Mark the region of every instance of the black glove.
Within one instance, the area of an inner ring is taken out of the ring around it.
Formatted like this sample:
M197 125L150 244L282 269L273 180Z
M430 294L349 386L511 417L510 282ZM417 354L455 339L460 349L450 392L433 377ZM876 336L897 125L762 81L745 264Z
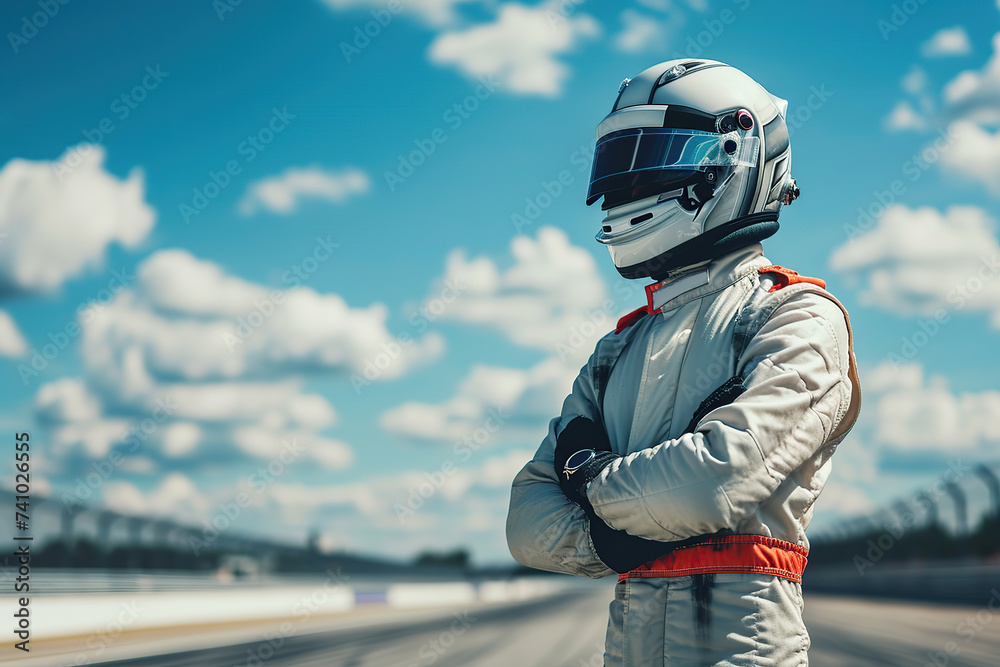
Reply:
M585 485L600 474L601 470L617 457L611 451L611 445L603 427L585 417L576 417L566 426L558 437L554 455L554 469L561 488L568 499L586 508L590 506L584 492ZM588 449L594 450L597 455L568 477L564 472L566 462L575 452Z
M589 505L584 509L590 520L590 536L599 559L611 569L618 573L626 573L650 561L658 558L689 541L664 542L637 537L624 531L613 529L604 522Z
M611 443L602 426L585 417L576 417L563 430L556 442L554 465L560 488L567 497L581 507L590 520L590 538L601 561L616 572L623 573L636 568L667 553L677 546L678 542L660 542L630 535L623 530L616 530L604 522L587 499L585 490L588 483L600 474L609 463L618 457L611 452ZM563 470L569 457L582 449L592 449L597 455L567 478Z
M649 561L660 557L687 541L677 542L662 542L638 537L610 527L597 515L585 494L585 486L617 457L611 450L610 442L602 426L585 417L576 417L567 425L558 438L554 456L554 467L560 486L567 498L581 506L589 518L591 539L600 560L617 573L625 573ZM568 478L564 472L566 462L573 453L585 449L592 449L597 455Z

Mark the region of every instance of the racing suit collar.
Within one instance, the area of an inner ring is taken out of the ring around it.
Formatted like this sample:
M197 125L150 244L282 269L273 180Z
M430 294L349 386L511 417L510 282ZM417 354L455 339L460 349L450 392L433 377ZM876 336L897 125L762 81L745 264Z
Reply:
M648 313L665 312L678 307L691 300L721 289L733 284L768 263L764 257L761 244L754 243L712 260L681 269L662 281L646 286Z

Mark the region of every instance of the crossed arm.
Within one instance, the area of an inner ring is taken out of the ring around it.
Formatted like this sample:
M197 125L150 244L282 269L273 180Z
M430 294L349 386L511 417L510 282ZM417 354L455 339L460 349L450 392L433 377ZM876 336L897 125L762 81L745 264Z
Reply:
M646 539L670 542L733 528L770 497L781 482L828 441L837 424L846 417L853 389L849 375L847 325L838 306L824 297L807 294L795 296L776 311L748 346L740 362L747 389L739 398L706 414L695 431L616 458L588 487L587 497L597 517L613 529ZM507 525L507 538L512 555L521 563L538 569L599 578L613 572L598 556L590 536L588 515L561 492L552 464L558 435L573 418L581 415L601 424L589 370L594 358L582 369L558 417L552 420L538 452L514 479ZM628 443L617 443L617 450L625 451Z

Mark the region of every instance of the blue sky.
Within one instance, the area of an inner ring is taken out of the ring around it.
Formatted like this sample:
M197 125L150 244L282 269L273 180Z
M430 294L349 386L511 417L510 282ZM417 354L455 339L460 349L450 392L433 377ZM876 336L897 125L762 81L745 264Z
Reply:
M1000 324L1000 281L992 282L1000 183L999 7L986 0L955 5L877 2L841 9L759 0L646 0L630 3L331 0L65 4L12 1L3 20L0 182L0 267L3 424L38 435L38 490L71 494L100 462L117 461L86 502L200 523L211 519L293 440L304 447L258 494L233 529L299 539L315 526L327 546L405 557L423 548L471 547L478 562L508 562L502 531L510 478L535 447L598 334L642 301L640 286L623 281L593 237L602 215L583 205L594 128L611 107L620 80L672 57L710 57L738 66L789 103L795 174L803 192L764 251L775 262L824 278L851 311L866 393L863 420L837 456L841 464L817 510L816 528L906 494L944 474L949 459L994 460L1000 412L994 349ZM120 436L154 412L157 398L176 404L134 448ZM37 374L25 373L33 354L80 325ZM401 340L410 341L368 384L356 380ZM398 511L421 486L446 479L412 514ZM244 341L237 330L256 311L264 315ZM456 443L481 436L479 449Z

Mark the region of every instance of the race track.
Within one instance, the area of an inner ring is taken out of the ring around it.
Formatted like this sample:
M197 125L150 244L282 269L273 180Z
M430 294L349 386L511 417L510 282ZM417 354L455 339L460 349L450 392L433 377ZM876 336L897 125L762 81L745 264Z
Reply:
M454 666L579 667L602 664L601 657L609 592L605 589L586 589L530 602L414 614L388 621L374 616L370 622L284 639L277 649L263 641L103 664L121 667L233 667L263 665L270 667ZM807 622L812 634L811 664L815 667L881 667L937 665L1000 666L1000 620L984 606L976 608L812 596L807 598Z

